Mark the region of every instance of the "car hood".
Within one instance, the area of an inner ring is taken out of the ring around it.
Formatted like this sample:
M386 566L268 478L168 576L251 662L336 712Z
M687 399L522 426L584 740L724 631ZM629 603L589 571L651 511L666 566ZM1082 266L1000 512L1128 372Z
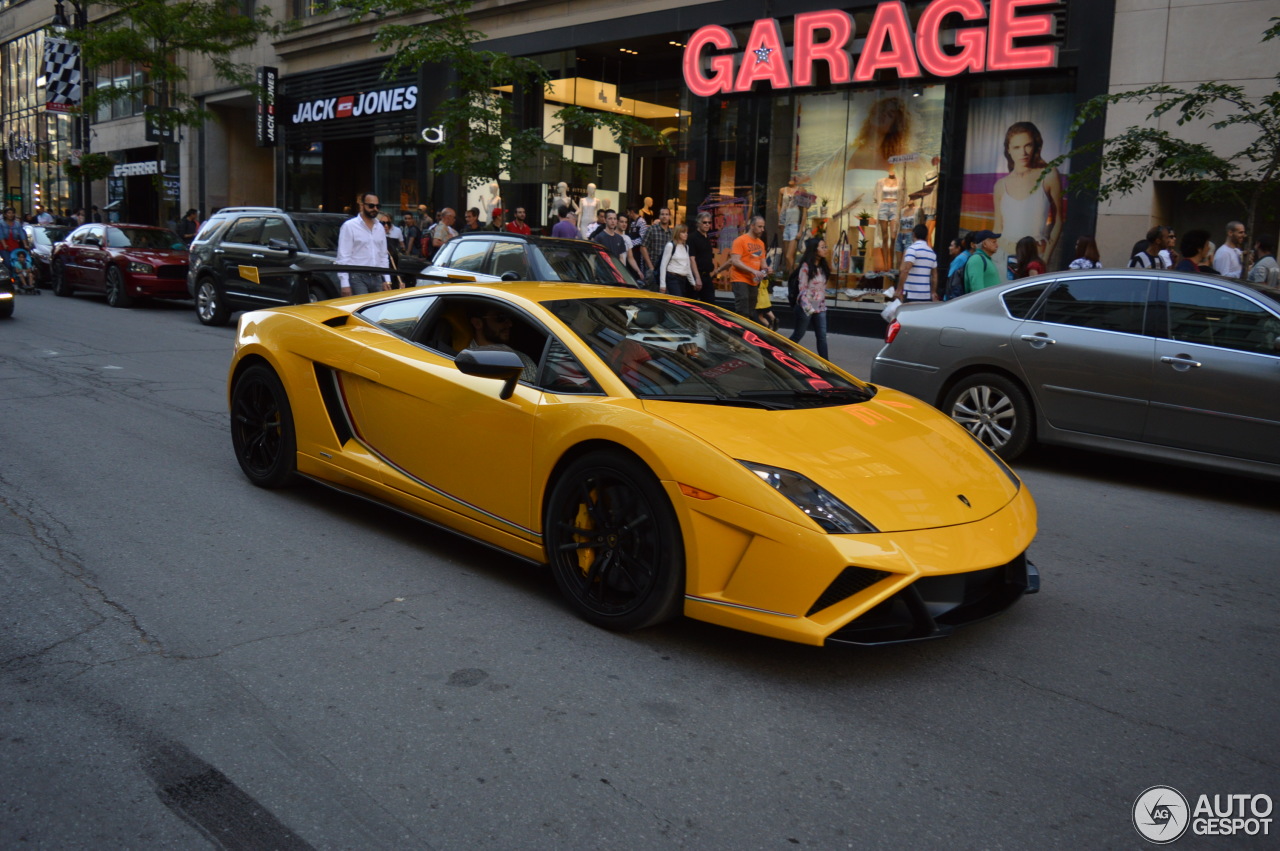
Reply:
M730 457L791 470L806 476L854 509L883 533L943 527L979 521L1006 506L1018 493L1014 481L964 430L935 409L910 396L881 388L872 401L844 406L783 411L771 411L693 403L645 401L646 411L705 439ZM688 482L713 492L715 483Z
M121 252L121 256L130 261L139 261L154 265L187 264L189 260L189 253L184 250L148 250L128 249Z

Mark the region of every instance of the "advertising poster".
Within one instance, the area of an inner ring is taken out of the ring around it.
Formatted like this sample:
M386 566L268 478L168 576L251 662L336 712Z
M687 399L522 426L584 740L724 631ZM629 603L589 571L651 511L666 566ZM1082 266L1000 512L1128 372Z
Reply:
M817 205L808 215L826 220L817 223L832 246L845 237L856 255L867 257L864 272L896 268L899 234L926 220L937 210L931 187L936 184L945 91L940 85L875 91L843 92L833 95L815 95L798 97L794 165L802 189L817 195ZM859 224L864 215L868 224Z
M996 263L1006 270L1015 259L1018 240L1029 235L1037 241L1040 255L1051 268L1061 268L1062 232L1065 215L1065 184L1069 161L1036 185L1045 164L1067 150L1067 133L1075 111L1071 94L975 99L969 113L960 225L963 230L989 229L1002 235Z

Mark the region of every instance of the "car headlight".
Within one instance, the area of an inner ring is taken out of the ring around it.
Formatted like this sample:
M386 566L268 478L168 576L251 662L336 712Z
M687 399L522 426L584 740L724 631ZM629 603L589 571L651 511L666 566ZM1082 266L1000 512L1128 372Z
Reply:
M155 270L153 266L142 262L132 261L128 263L128 271L141 274L154 274Z
M793 471L739 459L738 461L791 501L825 531L834 534L858 534L875 533L879 531L863 517L811 480Z

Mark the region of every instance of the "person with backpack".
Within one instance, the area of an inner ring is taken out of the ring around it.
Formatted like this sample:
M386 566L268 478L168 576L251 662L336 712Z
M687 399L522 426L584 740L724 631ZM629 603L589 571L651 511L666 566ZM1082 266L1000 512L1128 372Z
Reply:
M829 251L826 240L820 237L811 237L805 243L805 251L799 264L792 274L792 279L797 283L797 297L794 303L794 328L790 341L800 342L812 322L817 341L816 352L824 359L828 358L826 286L831 272L828 260Z
M1000 235L989 230L981 230L971 235L975 248L972 255L966 262L964 269L964 291L968 293L995 286L1001 283L1001 277L993 258L999 248Z
M964 274L965 266L973 251L974 247L971 234L964 234L953 239L949 246L949 253L951 258L941 296L944 301L952 299L964 294Z

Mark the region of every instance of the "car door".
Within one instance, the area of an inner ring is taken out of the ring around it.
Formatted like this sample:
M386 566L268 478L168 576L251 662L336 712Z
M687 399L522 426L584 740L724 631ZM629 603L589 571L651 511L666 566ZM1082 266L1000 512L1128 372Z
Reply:
M101 225L91 225L84 234L76 254L77 262L77 283L88 288L105 291L104 272L111 259L107 246L106 228Z
M232 222L218 246L213 249L214 262L229 300L251 307L276 305L280 301L269 298L267 286L242 277L239 266L260 266L265 258L261 250L260 242L266 218L263 214L248 214L239 217Z
M529 263L526 248L527 243L515 241L506 241L501 240L492 242L492 249L482 268L483 273L503 281L519 281L530 280Z
M289 266L301 247L293 230L285 218L277 215L266 215L263 226L256 238L256 249L250 252L251 265L267 268ZM254 290L263 300L277 304L293 304L306 299L299 299L297 292L298 276L264 276ZM270 247L274 239L279 244L295 246L293 255L288 249Z
M1140 439L1145 426L1155 341L1144 333L1144 317L1151 281L1144 277L1098 276L1058 279L1033 315L1016 327L1009 341L1041 413L1053 428L1135 440Z
M494 379L465 375L453 363L454 356L470 339L468 315L476 305L509 313L522 327L511 343L529 353L547 339L545 330L532 318L502 301L481 296L441 296L413 340L389 335L360 354L351 379L357 430L363 441L392 468L386 483L443 508L527 539L534 539L530 474L535 424L543 392L521 381L509 399L498 398L502 383ZM542 352L529 354L536 361Z
M1280 312L1262 296L1254 298L1217 284L1178 280L1163 281L1167 318L1156 341L1156 358L1151 405L1145 438L1150 443L1257 461L1280 463L1280 321Z

